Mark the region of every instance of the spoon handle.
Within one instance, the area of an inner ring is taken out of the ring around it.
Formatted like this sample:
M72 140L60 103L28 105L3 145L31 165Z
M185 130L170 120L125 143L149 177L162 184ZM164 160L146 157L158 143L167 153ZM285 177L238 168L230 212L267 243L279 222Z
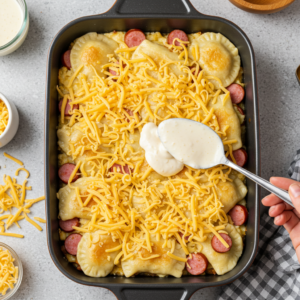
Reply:
M285 202L291 206L294 207L289 195L286 191L279 188L273 185L268 181L243 168L235 164L229 160L227 158L227 161L223 164L225 164L232 168L241 173L259 185L277 196Z

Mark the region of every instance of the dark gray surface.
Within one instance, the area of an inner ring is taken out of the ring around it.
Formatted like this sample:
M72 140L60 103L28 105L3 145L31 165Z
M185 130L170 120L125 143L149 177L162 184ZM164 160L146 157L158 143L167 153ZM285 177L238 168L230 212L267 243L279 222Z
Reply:
M283 176L287 176L287 167L299 145L298 138L300 121L298 104L300 91L294 76L296 66L300 63L299 14L300 2L296 2L284 11L273 15L254 15L241 11L226 1L214 0L193 0L195 7L200 11L207 14L220 16L231 20L243 29L251 40L256 54L260 103L262 175L265 179L276 174ZM94 0L79 1L71 0L60 1L56 0L49 1L28 0L31 24L28 37L23 46L15 53L9 56L0 58L0 91L14 101L20 112L20 128L15 139L7 147L0 149L0 179L4 173L13 175L18 166L2 158L3 150L23 160L31 172L30 183L34 188L29 197L37 197L44 194L43 169L44 100L45 88L46 56L51 40L60 28L70 21L78 17L106 11L112 5L113 1ZM20 256L24 265L24 278L20 289L14 299L102 299L106 300L115 299L111 292L103 289L82 286L74 283L58 272L50 258L46 243L45 230L41 233L25 221L21 221L22 231L14 228L16 232L21 232L25 234L25 240L1 237L1 240L14 248ZM196 292L192 299L215 299L220 288L211 288ZM44 217L44 203L41 202L32 208L33 215Z

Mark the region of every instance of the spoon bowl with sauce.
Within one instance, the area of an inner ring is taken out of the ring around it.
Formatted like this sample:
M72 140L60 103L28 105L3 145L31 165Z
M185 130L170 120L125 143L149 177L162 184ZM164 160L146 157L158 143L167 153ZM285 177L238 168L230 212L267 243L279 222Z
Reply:
M187 119L176 118L163 121L158 127L158 136L166 150L178 161L195 169L207 169L222 164L236 170L261 186L270 192L274 194L293 207L294 206L287 192L273 185L268 181L237 165L228 159L225 155L224 146L222 141L218 134L209 127L201 123Z

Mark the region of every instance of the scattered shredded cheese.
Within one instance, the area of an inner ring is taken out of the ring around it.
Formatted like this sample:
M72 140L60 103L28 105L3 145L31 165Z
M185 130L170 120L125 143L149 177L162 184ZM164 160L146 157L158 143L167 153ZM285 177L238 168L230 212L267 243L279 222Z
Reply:
M26 172L27 176L26 178L29 178L30 174L28 170L24 168L20 168L16 170L15 175L16 176L18 176L20 171L22 171Z
M27 186L27 180L23 181L22 185L18 184L16 178L12 178L8 175L4 175L3 178L4 185L0 185L0 235L22 238L25 236L19 234L6 232L14 223L19 227L18 221L25 219L39 230L40 230L41 232L42 228L28 216L31 206L36 203L45 199L44 196L34 199L26 199L26 191L32 189L31 186ZM23 165L23 163L17 159L5 153L4 152L4 156L11 159L21 165ZM16 176L18 175L20 170L27 172L27 179L29 176L29 172L24 168L20 168L15 172ZM35 217L36 220L45 224L45 220ZM18 209L14 214L13 209Z
M43 219L39 217L34 217L34 219L41 223L46 223L46 220Z
M19 160L8 154L4 152L4 156L7 158L11 159L12 160L18 164L22 166L24 165L22 161Z

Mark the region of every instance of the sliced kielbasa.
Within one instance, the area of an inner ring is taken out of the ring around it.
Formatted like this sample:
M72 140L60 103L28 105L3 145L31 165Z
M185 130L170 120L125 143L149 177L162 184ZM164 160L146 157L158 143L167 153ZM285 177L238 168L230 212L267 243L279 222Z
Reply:
M177 38L182 41L189 42L187 34L184 31L180 30L174 30L170 33L169 34L167 40L168 44L172 45L175 38ZM179 41L175 41L175 46L180 46L180 42Z
M221 242L218 238L217 236L214 236L211 241L212 248L217 252L219 253L223 253L227 252L231 249L232 245L232 241L229 235L224 233L220 233L221 236L229 246L229 248L226 248Z
M62 230L66 232L72 232L74 230L73 227L74 226L78 226L79 224L79 220L78 218L74 218L69 220L63 221L64 220L59 220L59 225Z
M239 120L240 118L241 124L242 126L245 122L245 117L244 117L245 115L244 110L236 104L233 104L235 110L236 110Z
M134 114L135 113L131 110L126 108L123 109L130 115L128 116L133 116Z
M188 235L184 237L185 241L189 241L188 240L190 236L191 235ZM179 233L179 234L182 239L184 234L180 232Z
M244 110L240 107L237 105L236 104L236 108L241 115L245 115Z
M199 68L197 74L196 71L196 67L190 67L191 70L193 75L197 77L201 71L201 68Z
M233 150L233 155L236 161L236 164L241 167L242 167L246 164L248 157L247 152L242 148L239 149L234 151Z
M186 268L189 273L193 275L199 275L203 273L204 273L207 268L208 264L208 261L205 255L201 253L193 253L192 256L192 258L188 259L186 264Z
M132 117L133 115L134 117L134 112L132 110L125 108L124 109L128 114L128 115ZM129 124L130 123L130 119L129 118L128 119L126 115L126 120Z
M109 72L114 76L119 76L118 72L110 68L109 67ZM125 66L126 68L126 64L123 63L122 65L124 70ZM118 64L119 64L119 61L115 62Z
M118 164L114 164L110 169L111 172L115 172L116 171L117 173L124 174L124 171L126 174L130 174L130 172L131 174L130 169L128 165L122 166Z
M238 84L234 84L236 83L232 84L225 88L230 92L231 101L236 104L238 104L244 99L245 93L244 88Z
M72 101L68 99L66 105L64 114L66 115L64 116L70 116L70 113L69 113L72 109L70 104L68 104ZM79 109L79 105L78 104L74 104L73 106L73 110L78 109ZM61 113L61 109L63 100L62 99L59 103L59 110Z
M62 56L61 60L63 65L69 69L73 68L72 67L71 65L70 56L71 50L67 50Z
M245 206L241 205L237 204L239 205L234 206L228 213L230 216L235 226L240 226L246 223L248 216L248 212Z
M125 35L124 40L127 46L130 48L138 46L146 39L145 35L141 30L137 29L132 29L128 31L127 31Z
M117 71L113 70L114 69L109 68L109 72L114 76L118 76L119 74L118 75Z
M80 234L75 233L68 236L65 241L65 247L67 252L72 255L77 255L77 251L78 245L82 237Z
M76 166L75 165L70 163L65 163L67 164L62 165L59 169L58 173L59 177L64 183L68 183L70 177L72 173ZM79 177L78 173L77 175L76 173L72 181L72 182L76 181Z
M67 252L65 246L63 246L65 245L61 246L61 250L66 256Z

